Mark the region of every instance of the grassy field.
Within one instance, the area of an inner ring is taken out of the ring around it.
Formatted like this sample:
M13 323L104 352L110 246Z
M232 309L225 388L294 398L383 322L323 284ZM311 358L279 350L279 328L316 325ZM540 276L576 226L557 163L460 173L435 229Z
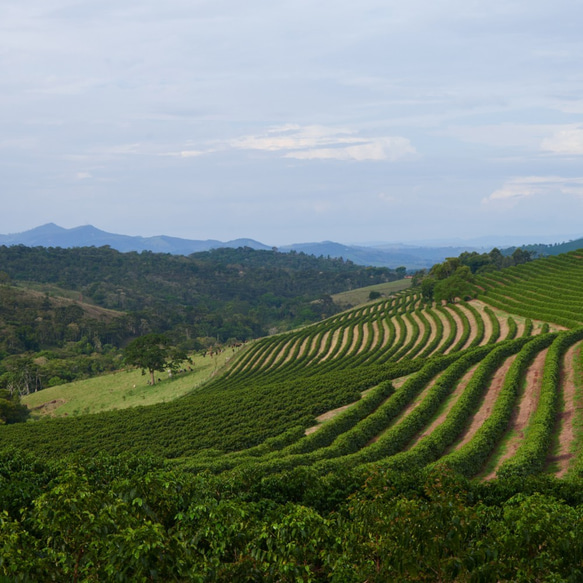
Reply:
M337 305L345 307L352 306L356 306L365 303L369 300L369 295L371 291L379 292L384 298L392 294L409 288L411 284L411 279L402 279L397 281L373 285L352 290L332 295L332 299Z
M232 349L227 349L220 354L212 357L197 356L193 358L193 371L176 375L171 380L166 373L156 373L162 381L153 386L148 385L149 374L143 375L136 369L118 372L49 388L24 397L22 401L32 410L35 417L54 416L71 416L166 402L182 396L197 388L230 365L241 349L234 353Z

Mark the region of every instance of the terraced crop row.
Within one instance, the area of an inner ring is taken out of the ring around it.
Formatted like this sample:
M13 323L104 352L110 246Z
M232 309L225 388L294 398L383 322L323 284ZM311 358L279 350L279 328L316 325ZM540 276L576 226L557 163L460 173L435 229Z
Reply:
M400 295L393 299L350 311L342 316L333 318L304 330L265 339L255 344L231 371L228 378L249 378L256 374L271 375L278 371L287 374L307 367L317 368L319 372L341 368L352 368L365 364L385 364L405 359L426 358L439 354L446 354L515 337L519 331L519 324L507 315L497 315L487 306L463 302L457 305L419 307L418 295L409 293ZM530 335L532 324L521 324L521 334Z
M308 465L323 473L376 464L391 470L409 470L444 463L469 477L522 476L546 471L562 475L583 475L583 385L582 361L583 329L578 324L583 317L583 253L530 264L477 277L480 299L445 305L425 305L414 291L362 306L307 327L255 341L237 355L226 374L177 401L151 407L0 428L1 441L48 456L130 451L155 453L193 471L208 470L217 473L250 466L261 475Z
M486 344L466 350L432 358L397 388L389 381L382 382L353 405L343 408L311 433L269 451L259 448L212 458L204 452L183 463L184 467L198 471L204 469L220 472L250 463L261 473L279 472L309 464L325 473L373 463L395 470L418 468L437 463L446 464L469 477L486 472L488 478L497 475L524 475L546 470L553 453L552 437L563 412L560 405L562 385L560 372L565 352L571 346L580 347L583 336L583 328L571 331L505 340L495 345ZM521 429L526 435L511 457L505 456L504 446L516 430L513 418L526 402L531 402ZM529 387L524 387L525 378L533 372L542 379L539 398L533 400ZM572 471L576 471L578 461L573 456Z
M583 324L583 285L583 256L579 250L570 253L509 268L502 271L481 275L476 278L476 290L483 301L493 306L525 317L547 321L570 328Z

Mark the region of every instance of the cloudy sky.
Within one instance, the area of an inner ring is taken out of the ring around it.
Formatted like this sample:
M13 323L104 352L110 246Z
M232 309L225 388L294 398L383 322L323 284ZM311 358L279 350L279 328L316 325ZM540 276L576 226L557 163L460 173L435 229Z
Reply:
M0 4L0 233L15 233L52 221L66 228L88 224L113 232L135 235L165 234L196 239L250 237L272 245L328 239L343 242L399 241L492 235L522 235L526 238L583 236L583 4L577 0L358 0L26 0L3 0Z

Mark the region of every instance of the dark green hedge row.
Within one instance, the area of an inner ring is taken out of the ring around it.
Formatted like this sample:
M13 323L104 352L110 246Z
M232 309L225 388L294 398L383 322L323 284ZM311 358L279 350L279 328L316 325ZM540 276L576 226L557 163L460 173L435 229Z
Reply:
M485 356L463 392L452 407L445 420L429 435L425 437L410 450L401 452L383 461L383 466L388 468L402 470L424 466L440 457L449 446L461 435L468 425L472 417L477 410L495 372L501 366L505 359L519 351L525 343L524 338L502 344L492 350Z
M560 371L562 359L567 348L583 338L583 327L571 331L559 333L550 347L546 357L540 394L537 408L533 415L521 445L515 455L504 463L497 472L499 477L522 476L539 472L543 469L554 434L560 401L559 390Z
M490 454L494 451L508 427L519 395L521 391L524 377L528 368L538 353L549 346L555 337L554 333L535 337L523 346L509 369L498 397L489 416L470 441L437 462L441 464L447 464L456 471L469 477L478 473Z

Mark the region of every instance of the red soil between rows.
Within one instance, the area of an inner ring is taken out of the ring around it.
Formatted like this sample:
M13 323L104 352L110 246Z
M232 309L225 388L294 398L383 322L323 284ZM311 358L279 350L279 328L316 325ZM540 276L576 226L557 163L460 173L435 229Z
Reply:
M576 356L581 349L581 343L577 343L569 348L566 352L564 358L561 368L560 379L560 385L562 389L563 403L563 410L560 415L559 420L558 449L556 456L549 456L548 463L558 462L558 469L555 475L560 478L566 474L569 467L570 462L574 455L571 451L571 447L575 440L574 418L576 409L576 395L575 372L574 364Z
M470 441L484 422L489 416L502 388L507 373L512 363L517 355L512 355L505 360L501 367L498 368L494 374L486 393L478 410L473 417L470 424L460 438L460 439L453 449L457 450Z
M450 399L444 411L426 428L417 434L409 444L407 449L411 449L413 447L424 438L428 436L440 425L444 422L447 416L461 394L463 393L479 365L480 364L476 364L467 371L465 375L461 378L452 394Z
M548 350L548 348L538 354L528 369L525 376L525 387L518 404L511 419L508 430L515 433L506 445L506 449L491 472L483 477L486 481L494 478L498 469L502 463L514 456L521 444L524 437L524 431L528 425L529 420L537 407L541 388L545 360Z

